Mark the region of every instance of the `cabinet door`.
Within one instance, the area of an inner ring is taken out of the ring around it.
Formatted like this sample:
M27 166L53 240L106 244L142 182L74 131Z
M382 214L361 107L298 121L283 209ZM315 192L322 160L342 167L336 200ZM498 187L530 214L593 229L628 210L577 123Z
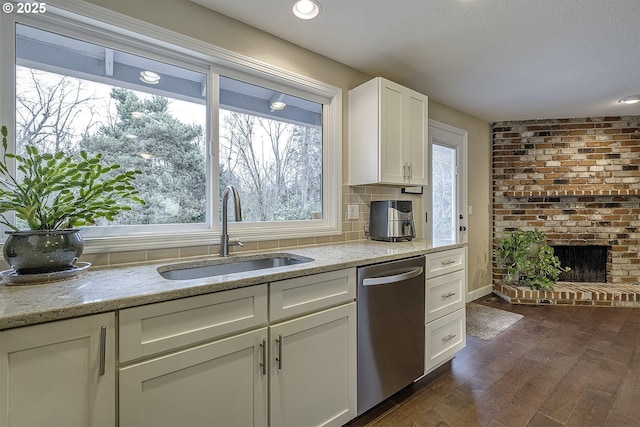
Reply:
M355 302L275 325L270 328L271 355L270 408L270 426L340 426L356 416L356 307Z
M7 330L0 332L0 427L28 426L64 427L115 426L115 315L110 313L96 315Z
M242 427L267 425L267 373L266 366L267 328L257 330L195 347L120 369L120 427L202 426Z
M404 144L405 137L406 93L407 89L399 85L384 79L380 79L380 151L380 168L379 175L381 183L390 184L403 184L407 182L405 177L408 172L406 168L408 165L405 159Z
M428 140L427 136L428 128L428 97L412 90L407 89L406 120L406 131L405 152L404 157L409 166L410 184L415 185L428 185Z

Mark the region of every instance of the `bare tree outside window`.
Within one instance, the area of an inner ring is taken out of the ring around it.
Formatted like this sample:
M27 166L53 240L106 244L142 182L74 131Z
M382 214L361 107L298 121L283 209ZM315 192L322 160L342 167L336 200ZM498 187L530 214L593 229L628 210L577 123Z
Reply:
M243 214L248 221L277 221L308 220L312 218L312 212L322 212L322 139L320 131L311 127L298 125L237 112L221 111L222 122L220 150L220 183L238 185L243 196Z
M77 148L78 136L89 132L98 124L95 110L99 101L96 96L86 89L86 83L81 80L61 75L23 67L17 67L18 89L16 98L17 128L17 146L36 145L41 151L50 152L64 151L71 152Z

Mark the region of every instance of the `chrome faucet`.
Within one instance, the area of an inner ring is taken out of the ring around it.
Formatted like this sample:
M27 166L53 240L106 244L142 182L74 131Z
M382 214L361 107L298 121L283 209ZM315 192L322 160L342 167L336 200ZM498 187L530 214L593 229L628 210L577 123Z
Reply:
M242 221L242 216L240 198L238 193L234 186L230 185L225 188L222 197L222 234L220 240L220 256L223 257L229 256L229 246L244 246L240 241L229 242L228 229L228 202L229 194L233 192L235 221Z

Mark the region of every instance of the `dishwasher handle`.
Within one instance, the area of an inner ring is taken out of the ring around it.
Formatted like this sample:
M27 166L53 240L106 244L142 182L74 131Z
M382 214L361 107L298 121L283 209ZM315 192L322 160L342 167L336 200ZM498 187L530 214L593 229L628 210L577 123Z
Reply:
M418 276L423 273L424 270L422 266L407 272L395 275L378 277L368 278L363 279L363 286L368 286L381 285L399 282L411 279Z

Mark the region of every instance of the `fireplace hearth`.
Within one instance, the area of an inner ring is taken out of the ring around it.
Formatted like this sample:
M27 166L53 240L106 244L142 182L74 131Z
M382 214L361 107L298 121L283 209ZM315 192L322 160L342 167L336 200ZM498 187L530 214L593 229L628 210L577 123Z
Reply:
M494 293L511 304L536 305L578 305L640 308L640 286L629 284L613 284L565 282L556 283L554 291L534 290L524 287L502 282L503 283L494 283L493 288Z

